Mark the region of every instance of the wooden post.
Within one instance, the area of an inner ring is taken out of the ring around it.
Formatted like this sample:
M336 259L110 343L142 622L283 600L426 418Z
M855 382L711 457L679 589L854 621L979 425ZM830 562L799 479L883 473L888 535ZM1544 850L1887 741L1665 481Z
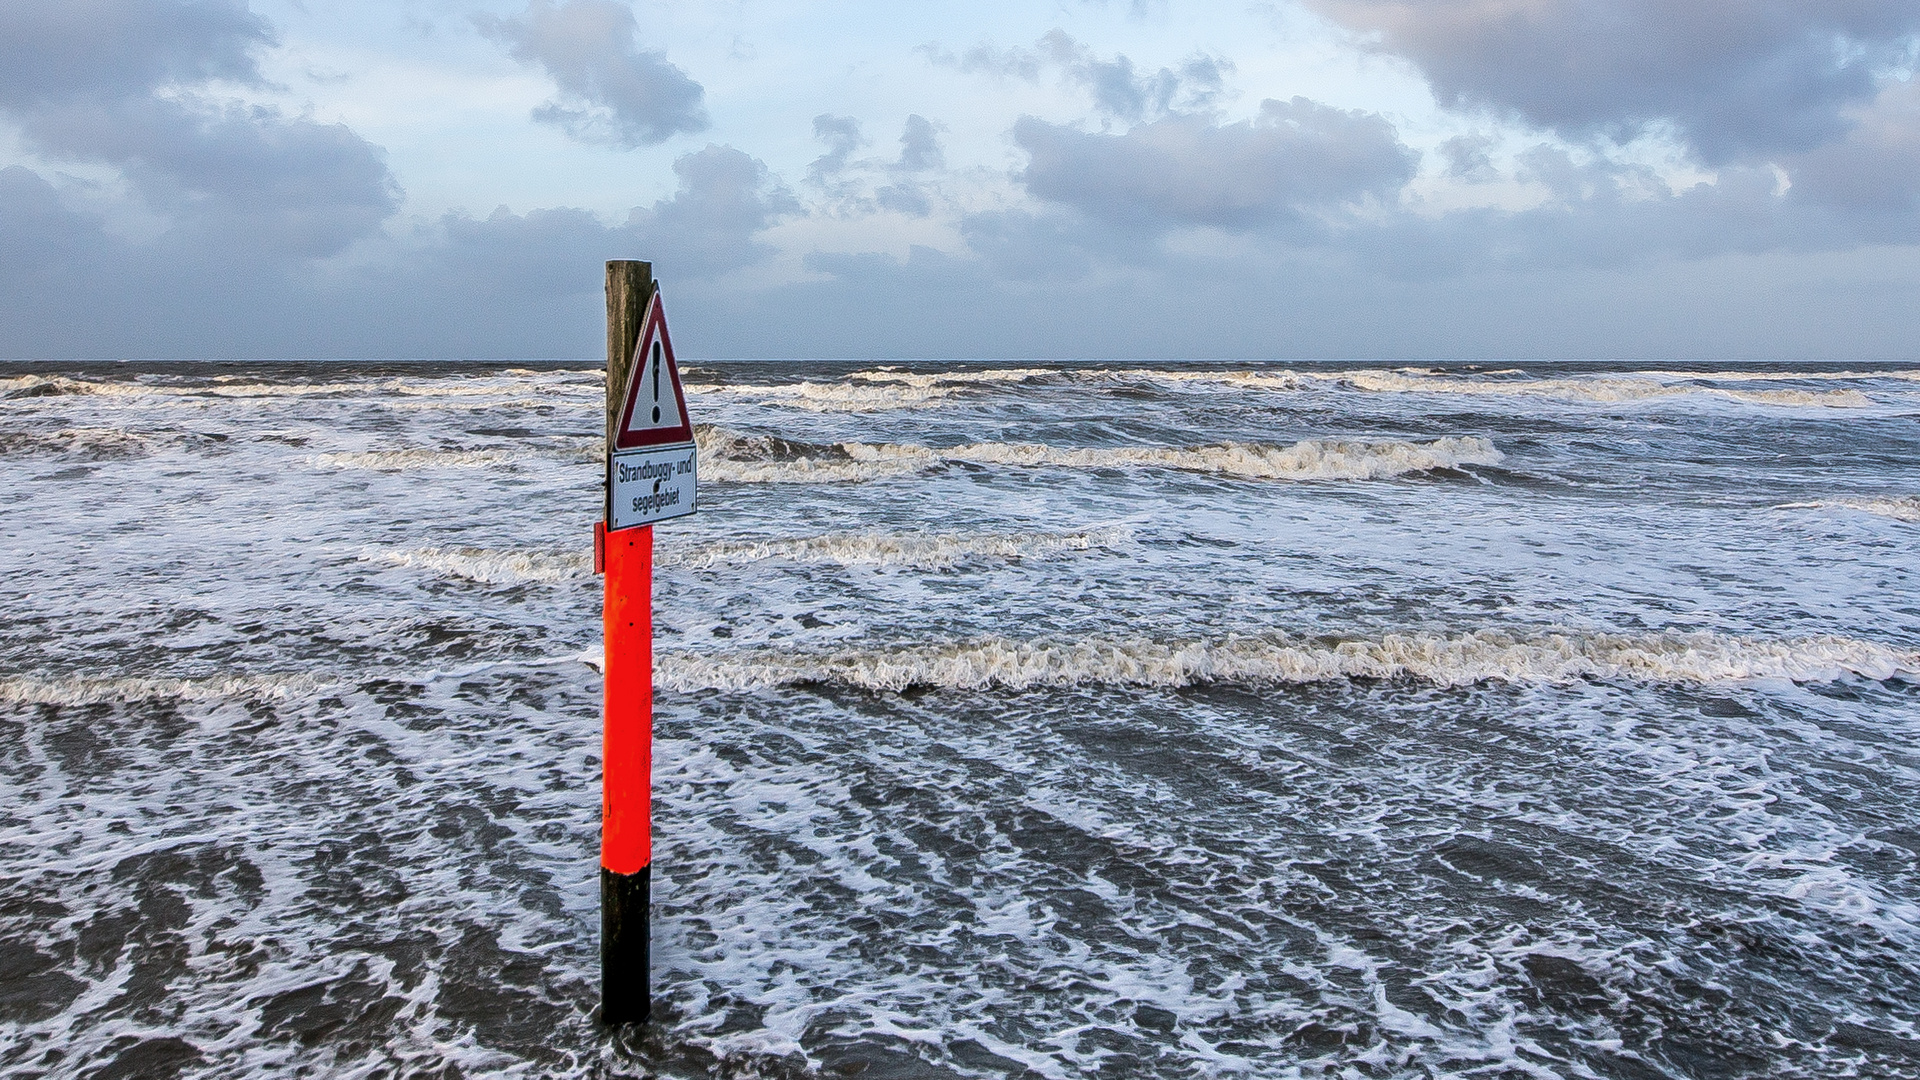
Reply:
M602 934L602 1022L610 1027L650 1018L649 967L651 696L651 626L652 526L640 526L609 534L610 504L603 503L603 519L597 531L604 577L603 621L604 679L601 880ZM653 293L650 263L621 260L606 263L608 362L606 386L606 441L610 456L627 383L634 366L632 351Z

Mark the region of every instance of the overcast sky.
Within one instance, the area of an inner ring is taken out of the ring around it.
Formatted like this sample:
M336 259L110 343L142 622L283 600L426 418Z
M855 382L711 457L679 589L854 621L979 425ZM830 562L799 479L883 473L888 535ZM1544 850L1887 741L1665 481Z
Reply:
M649 258L663 284L677 344L688 357L1920 358L1920 5L1910 0L1266 0L923 4L757 0L6 0L0 7L0 355L19 357L592 357L601 349L603 260Z

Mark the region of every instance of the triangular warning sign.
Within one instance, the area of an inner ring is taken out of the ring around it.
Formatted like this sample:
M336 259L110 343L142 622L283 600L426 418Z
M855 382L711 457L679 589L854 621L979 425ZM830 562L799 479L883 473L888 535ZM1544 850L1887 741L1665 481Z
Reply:
M664 316L660 292L656 287L638 336L624 407L615 443L615 450L693 442L693 435L685 404L684 395Z

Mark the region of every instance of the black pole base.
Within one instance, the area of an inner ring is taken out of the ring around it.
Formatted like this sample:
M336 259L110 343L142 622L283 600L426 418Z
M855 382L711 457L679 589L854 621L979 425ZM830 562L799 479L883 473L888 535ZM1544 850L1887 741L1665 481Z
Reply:
M650 1015L649 932L650 865L626 876L601 867L602 952L602 999L601 1022L609 1028L648 1020Z

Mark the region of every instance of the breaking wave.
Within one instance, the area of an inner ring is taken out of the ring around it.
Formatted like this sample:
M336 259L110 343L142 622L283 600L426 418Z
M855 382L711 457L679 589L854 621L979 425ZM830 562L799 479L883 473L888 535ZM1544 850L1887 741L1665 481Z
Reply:
M698 569L776 559L843 565L905 566L932 569L947 568L973 558L1037 558L1117 546L1131 540L1132 530L1118 526L1066 532L951 533L835 533L813 537L661 547L661 563Z
M975 558L1042 558L1121 545L1131 540L1132 530L1121 525L1075 531L986 533L836 533L807 537L700 543L657 542L656 566L698 570L776 560L813 564L887 566L944 569ZM359 561L428 571L438 576L494 585L559 582L589 576L593 568L590 553L543 550L501 550L471 547L393 550L370 547L361 551Z
M1910 523L1920 523L1920 496L1898 497L1844 498L1779 504L1775 509L1843 509L1856 511Z
M1098 638L1075 641L1022 641L993 637L964 643L816 653L764 650L735 653L673 652L659 654L655 679L666 689L737 691L819 683L892 693L910 689L977 690L1095 685L1170 688L1215 684L1253 687L1359 679L1413 680L1449 688L1489 682L1563 684L1587 680L1712 685L1771 679L1824 683L1854 677L1881 680L1920 677L1920 652L1835 636L1769 640L1711 634L1633 635L1570 632L1522 635L1487 631L1451 636L1389 634L1377 639L1307 639L1279 635L1171 642L1137 638Z
M511 462L517 455L510 452L494 450L436 450L413 448L409 449L376 451L333 452L310 455L307 460L311 465L322 468L394 471L422 468L450 467L459 468L483 467Z
M1439 469L1498 464L1504 457L1490 440L1475 436L1454 436L1423 443L1309 440L1286 446L1235 443L1185 448L1159 447L1067 448L1035 444L979 443L940 449L908 444L841 443L826 447L703 425L696 430L703 476L710 480L754 483L858 481L911 474L944 463L1091 468L1164 468L1244 478L1282 480L1377 479Z
M1735 389L1667 379L1749 381L1736 374L1700 373L1647 373L1647 377L1609 376L1558 378L1529 378L1467 377L1415 369L1394 370L1364 369L1333 372L1140 371L1133 375L1157 381L1181 383L1217 383L1241 387L1281 391L1339 388L1375 393L1401 393L1523 397L1608 404L1701 396L1779 407L1871 408L1875 402L1859 390ZM1100 374L1124 375L1129 373L1117 371Z
M105 703L159 700L205 701L237 699L280 699L327 685L327 681L310 675L298 674L278 676L222 676L202 678L164 678L76 676L49 678L22 677L0 680L0 706L30 705L80 706Z
M93 459L121 458L138 456L150 450L150 439L135 433L115 428L71 427L44 431L0 431L0 455L30 456L35 455L76 456Z
M506 369L486 378L464 373L443 378L393 378L327 382L263 381L256 377L214 376L187 381L162 383L30 374L0 378L0 399L74 396L118 398L231 399L326 397L353 396L358 404L380 404L383 394L406 398L466 398L537 394L560 398L603 396L604 375L593 370L561 370L542 372L526 369Z
M470 548L424 548L400 551L365 549L359 556L362 562L376 562L394 566L424 569L439 575L488 584L548 583L589 575L592 571L592 554L533 551L504 551Z
M950 397L957 392L957 387L935 385L909 387L857 385L808 381L795 384L769 385L744 384L686 388L690 400L697 404L706 399L738 398L751 400L760 404L793 408L816 412L867 412L918 407Z

